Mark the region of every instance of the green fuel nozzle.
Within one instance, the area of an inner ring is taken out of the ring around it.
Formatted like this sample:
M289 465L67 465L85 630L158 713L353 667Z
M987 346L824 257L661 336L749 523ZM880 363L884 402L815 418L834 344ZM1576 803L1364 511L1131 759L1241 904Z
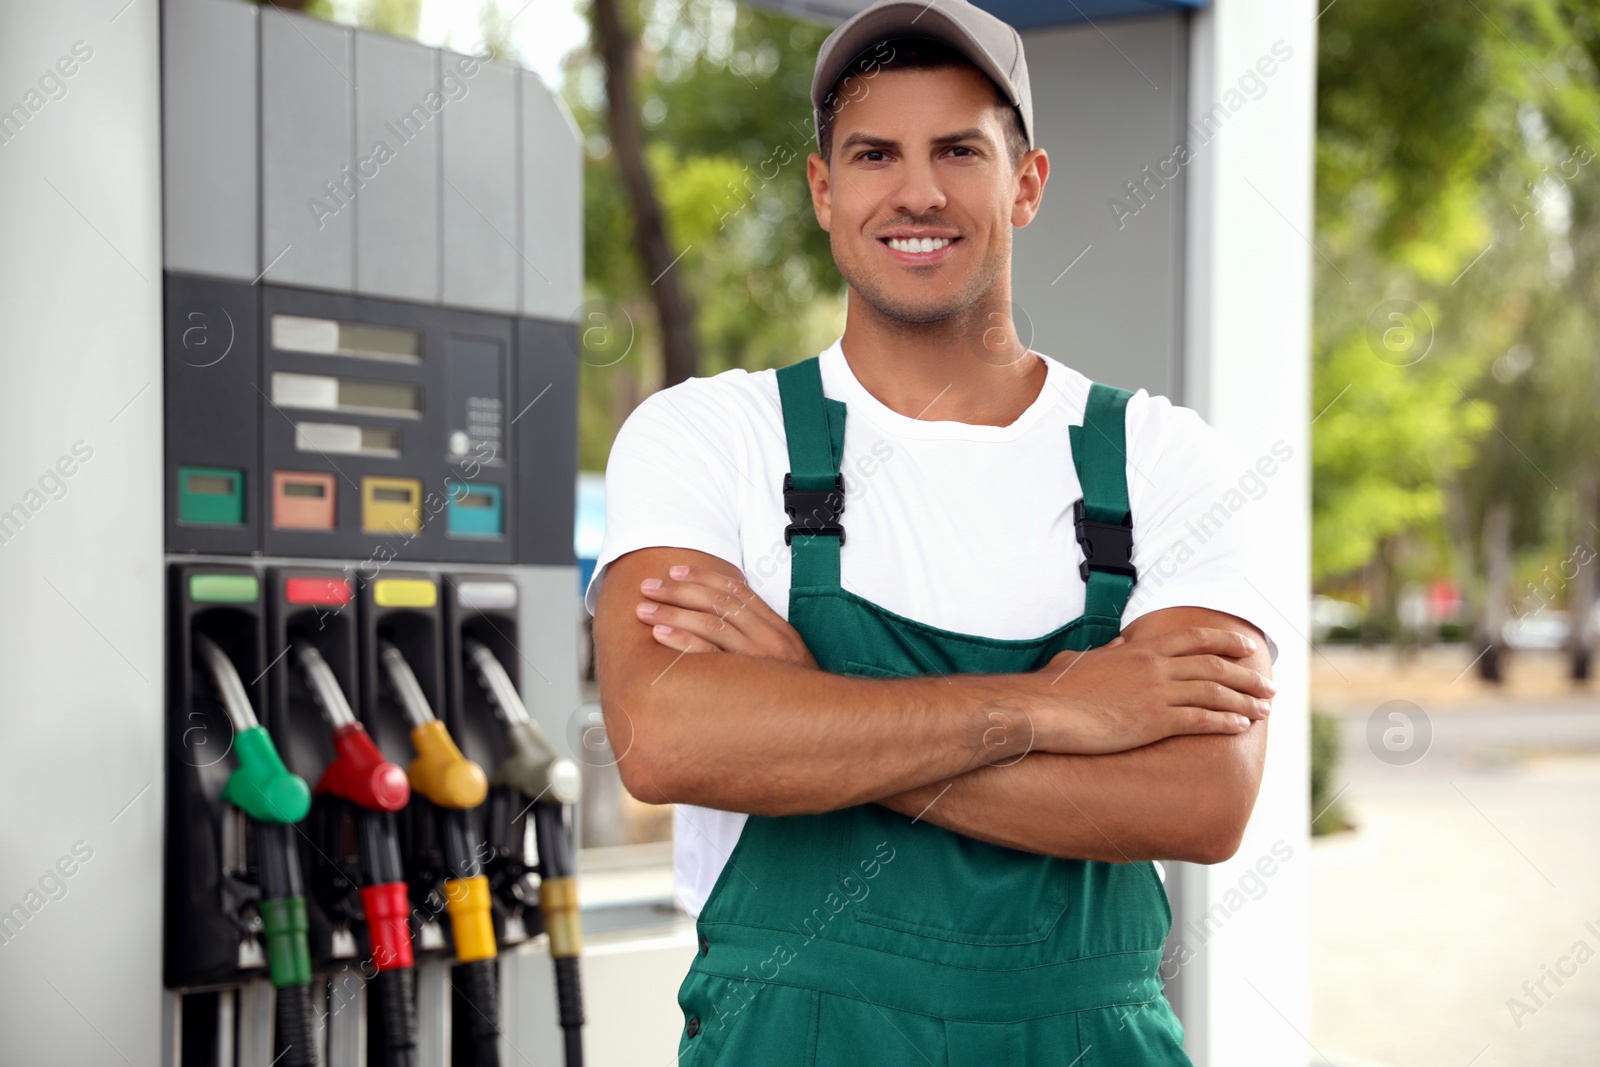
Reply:
M203 634L194 634L194 645L196 656L215 684L219 698L235 733L234 750L237 763L222 792L222 798L259 821L287 824L301 821L310 809L311 792L303 778L288 771L267 731L258 722L241 679L232 661L212 639Z

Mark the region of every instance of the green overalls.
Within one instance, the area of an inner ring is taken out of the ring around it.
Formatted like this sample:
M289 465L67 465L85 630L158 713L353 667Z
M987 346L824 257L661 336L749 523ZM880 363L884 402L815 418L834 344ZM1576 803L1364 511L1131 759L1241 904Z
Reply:
M679 1046L679 1067L1092 1067L1188 1067L1180 1025L1163 993L1158 971L1172 912L1151 862L1118 863L1054 858L989 844L872 803L817 815L749 818L698 919L699 951L678 994L685 1022ZM1019 673L1038 669L1061 650L1087 650L1115 638L1133 583L1124 443L1125 391L1094 384L1083 427L1071 426L1071 451L1084 492L1078 535L1095 566L1085 565L1086 612L1041 638L997 639L943 630L896 614L840 587L844 403L823 396L818 361L814 357L777 372L791 469L785 484L793 572L788 617L823 671L887 678L960 672Z

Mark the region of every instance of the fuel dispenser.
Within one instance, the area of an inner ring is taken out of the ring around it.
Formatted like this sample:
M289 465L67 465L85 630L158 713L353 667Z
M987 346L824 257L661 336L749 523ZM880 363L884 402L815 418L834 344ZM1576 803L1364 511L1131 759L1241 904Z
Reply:
M581 139L559 99L535 74L482 55L470 56L234 0L162 0L164 241L163 467L168 656L163 1061L169 1067L492 1067L506 1050L576 1045L576 964L558 1034L546 1005L507 1004L546 949L575 960L578 938L571 860L535 860L519 840L520 889L500 891L505 852L486 843L488 775L510 752L497 720L446 616L445 587L508 584L516 611L494 617L507 634L539 632L532 658L550 664L529 707L549 723L578 705L576 571L573 547L579 316L582 310ZM354 165L393 125L406 135L377 180ZM509 665L510 650L485 633L476 638ZM524 821L542 827L551 791ZM520 907L546 895L551 919Z

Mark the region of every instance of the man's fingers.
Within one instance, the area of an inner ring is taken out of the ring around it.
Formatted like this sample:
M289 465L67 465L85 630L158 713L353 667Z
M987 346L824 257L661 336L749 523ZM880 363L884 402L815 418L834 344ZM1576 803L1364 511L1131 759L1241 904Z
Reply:
M749 652L752 647L746 635L727 620L717 615L669 605L644 602L636 606L636 615L641 621L653 626L664 625L698 639L715 650L731 652Z
M645 579L640 586L641 595L651 600L724 617L739 626L742 619L762 619L771 609L743 582L724 575L689 567L672 567L671 572L683 572L682 576L663 579Z
M1176 728L1168 735L1211 734L1240 734L1252 725L1252 719L1237 714L1200 707L1187 706L1171 708Z
M1210 654L1179 657L1173 660L1170 677L1174 680L1197 680L1218 682L1230 688L1259 698L1270 699L1276 692L1276 685L1263 674L1226 657Z
M1199 626L1182 628L1158 635L1155 639L1157 649L1164 655L1171 657L1207 654L1241 658L1254 652L1258 646L1255 640L1233 630Z
M1211 681L1183 681L1172 684L1172 697L1178 706L1197 707L1219 712L1226 712L1244 715L1254 720L1266 717L1271 708L1266 701L1245 694L1220 683Z
M652 635L657 642L665 646L681 652L717 652L722 650L706 641L680 629L664 625L654 625L652 629Z

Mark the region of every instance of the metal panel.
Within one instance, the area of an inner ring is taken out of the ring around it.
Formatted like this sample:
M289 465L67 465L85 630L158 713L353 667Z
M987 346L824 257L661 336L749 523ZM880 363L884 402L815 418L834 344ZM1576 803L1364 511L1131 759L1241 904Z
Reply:
M356 290L362 294L431 302L439 299L440 228L439 223L440 181L439 152L441 117L448 101L440 89L437 51L381 33L355 33L355 164Z
M513 67L446 52L441 55L442 82L448 89L453 81L464 87L464 94L449 107L443 116L443 303L464 307L515 313L518 309L523 265L517 242L519 230L518 71Z
M521 247L524 260L522 314L562 321L575 321L582 298L582 142L576 125L565 106L532 71L521 71L523 227Z
M174 552L226 552L244 555L261 549L262 509L256 502L268 495L259 489L260 422L259 289L244 283L171 273L165 275L165 355L163 404L166 410L164 478L167 550ZM220 468L240 471L246 494L244 523L238 526L186 525L179 522L180 468Z
M0 63L8 108L51 70L67 88L64 99L30 94L32 112L0 131L0 263L0 538L0 811L0 1050L0 1061L8 1065L103 1064L154 1067L161 1045L160 933L163 795L161 525L161 265L160 22L157 4L89 9L75 4L0 3Z
M1184 15L1136 19L1107 26L1046 30L1024 34L1032 84L1037 144L1048 151L1052 164L1039 215L1014 237L1013 276L1014 316L1023 341L1098 380L1180 399L1182 213L1185 167L1173 159L1175 146L1185 139L1187 30Z
M164 251L166 268L245 280L253 279L260 270L257 223L258 171L257 105L258 7L233 0L168 0L163 5L163 134Z
M261 14L261 57L262 261L258 267L269 281L349 291L354 283L354 207L356 188L352 147L354 90L351 30L267 6Z
M517 371L511 430L517 468L517 558L519 562L568 565L574 562L574 527L576 506L578 353L576 324L523 318L516 323Z

